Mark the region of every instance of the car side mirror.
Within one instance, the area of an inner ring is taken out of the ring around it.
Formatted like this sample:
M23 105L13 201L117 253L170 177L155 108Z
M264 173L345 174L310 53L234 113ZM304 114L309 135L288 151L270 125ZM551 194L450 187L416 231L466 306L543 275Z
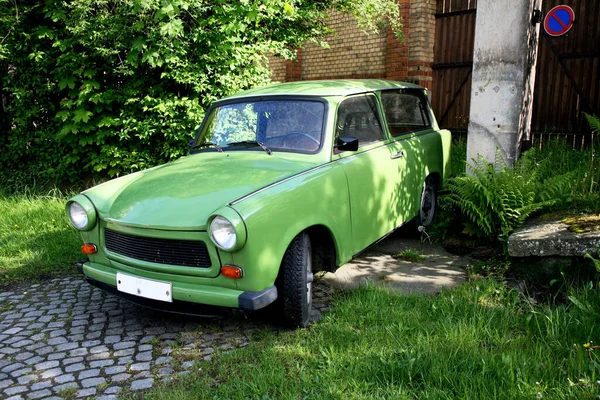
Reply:
M334 147L338 150L343 151L357 151L358 149L359 140L357 137L349 136L344 136L342 137L338 137L336 143Z

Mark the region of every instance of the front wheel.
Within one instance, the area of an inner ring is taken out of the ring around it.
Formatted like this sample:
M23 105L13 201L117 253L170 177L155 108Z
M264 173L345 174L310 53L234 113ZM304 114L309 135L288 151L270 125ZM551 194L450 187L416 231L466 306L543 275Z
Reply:
M423 186L419 211L416 221L417 227L422 226L426 227L431 224L435 215L436 208L437 194L437 188L435 184L431 179L427 179Z
M304 327L308 324L312 305L312 280L313 282L310 236L304 232L294 238L284 255L281 267L278 288L280 292L280 296L283 315L286 324L295 327Z

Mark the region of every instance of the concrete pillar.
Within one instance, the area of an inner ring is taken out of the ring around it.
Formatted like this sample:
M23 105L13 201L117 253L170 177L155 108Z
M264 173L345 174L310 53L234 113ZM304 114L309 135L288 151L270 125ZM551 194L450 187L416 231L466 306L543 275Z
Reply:
M540 24L531 23L534 9L541 9L541 0L479 0L477 6L477 14L474 47L471 100L467 147L467 162L480 154L489 161L493 161L498 147L507 165L512 166L519 155L521 138L529 136L532 102Z

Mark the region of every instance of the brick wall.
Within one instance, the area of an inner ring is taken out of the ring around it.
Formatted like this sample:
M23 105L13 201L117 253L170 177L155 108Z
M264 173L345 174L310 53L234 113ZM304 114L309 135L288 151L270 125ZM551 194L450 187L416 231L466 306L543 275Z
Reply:
M329 26L335 31L335 35L325 38L330 47L326 49L313 43L308 43L302 51L302 80L345 78L349 77L380 78L385 76L385 68L386 36L382 34L366 34L357 27L354 17L341 14L334 10L329 16Z
M285 82L286 74L286 62L283 58L276 57L270 54L268 57L269 67L271 70L271 79L275 82Z
M431 88L432 77L433 51L435 32L435 18L436 0L398 0L404 25L405 42L398 41L390 28L380 34L366 34L358 28L353 17L343 15L335 11L330 14L329 23L337 34L325 39L331 48L326 49L310 43L298 52L298 60L294 62L284 62L280 60L269 61L273 72L272 79L278 81L351 78L382 78L412 82ZM285 74L282 65L285 64Z

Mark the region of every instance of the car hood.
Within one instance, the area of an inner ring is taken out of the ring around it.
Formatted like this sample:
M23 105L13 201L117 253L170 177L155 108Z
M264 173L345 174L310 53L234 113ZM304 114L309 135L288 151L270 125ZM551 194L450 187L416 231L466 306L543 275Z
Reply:
M270 156L261 151L231 151L227 152L204 152L186 157L167 164L110 181L83 192L94 204L101 218L118 224L159 229L188 230L205 230L208 217L219 208L233 201L265 186L310 168L310 163L286 159L274 154Z

